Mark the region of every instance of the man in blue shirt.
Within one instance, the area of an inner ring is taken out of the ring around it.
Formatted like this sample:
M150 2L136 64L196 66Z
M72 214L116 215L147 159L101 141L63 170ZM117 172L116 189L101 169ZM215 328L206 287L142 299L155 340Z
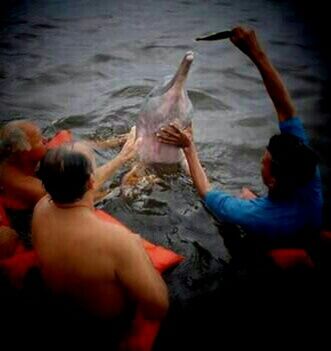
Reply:
M178 126L174 125L162 129L158 135L160 141L181 147L187 160L195 187L209 209L218 218L231 223L240 225L249 236L261 244L270 248L292 246L305 246L308 235L318 232L321 226L322 200L321 184L319 172L317 168L317 158L308 145L308 140L300 119L296 116L295 109L289 94L279 74L270 61L259 43L255 31L242 27L232 29L230 40L251 59L261 74L264 84L276 110L279 122L280 134L271 138L262 159L261 173L264 183L268 188L268 195L264 197L257 197L246 188L242 198L235 197L221 190L212 189L207 177L201 165L190 131L181 130Z

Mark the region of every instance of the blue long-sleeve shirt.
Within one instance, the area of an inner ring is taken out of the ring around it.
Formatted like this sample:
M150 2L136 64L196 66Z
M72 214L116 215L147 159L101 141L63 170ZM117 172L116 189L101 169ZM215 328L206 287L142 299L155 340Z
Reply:
M321 181L318 169L313 179L306 185L298 189L290 199L275 201L268 196L260 197L250 200L242 199L231 195L223 191L213 190L209 191L204 197L204 201L206 205L215 216L227 222L240 225L247 234L259 238L268 243L287 242L296 242L300 233L309 231L311 232L320 230L322 219L322 198ZM308 141L304 128L300 119L296 117L280 123L279 125L281 133L288 133L296 136L307 145Z

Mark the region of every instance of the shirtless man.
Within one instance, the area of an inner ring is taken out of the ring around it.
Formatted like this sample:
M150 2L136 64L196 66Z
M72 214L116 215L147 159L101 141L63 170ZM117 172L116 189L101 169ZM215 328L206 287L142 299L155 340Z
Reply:
M9 150L9 156L2 162L0 175L1 195L4 199L10 199L10 201L4 201L4 207L11 208L27 209L32 208L36 203L45 193L40 181L35 176L35 172L37 164L44 155L46 151L46 147L43 143L41 132L37 125L31 122L25 121L14 121L5 125L1 131L1 140L6 143Z
M33 209L34 205L46 194L40 180L36 176L36 168L39 162L46 153L46 148L44 144L41 132L38 126L32 122L28 121L13 121L4 126L1 131L0 140L8 144L9 150L9 155L2 163L0 167L0 194L4 199L4 207L8 208L23 209ZM95 172L96 190L102 187L105 181L109 179L115 171L135 155L135 130L132 129L126 144L118 155L104 165L99 167Z
M40 166L40 178L48 194L40 200L36 206L33 214L32 229L33 244L40 258L43 276L46 283L56 294L67 296L92 314L109 319L115 319L125 312L128 306L135 305L146 319L159 320L163 318L168 308L168 295L166 286L162 278L153 266L142 246L139 235L133 234L123 227L103 221L95 215L93 203L96 184L95 161L93 155L86 146L78 143L48 151Z

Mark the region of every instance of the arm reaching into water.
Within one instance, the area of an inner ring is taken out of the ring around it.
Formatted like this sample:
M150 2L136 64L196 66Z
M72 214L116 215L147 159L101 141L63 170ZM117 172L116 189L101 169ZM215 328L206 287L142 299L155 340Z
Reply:
M157 135L159 141L168 144L176 146L182 148L188 163L192 179L200 197L204 197L206 193L210 190L211 186L209 182L208 178L203 168L199 159L198 155L192 136L192 132L191 127L185 130L181 130L178 126L172 124L166 128L162 128L160 132Z
M279 122L282 122L293 117L295 114L295 109L291 97L278 72L269 59L261 46L255 33L253 30L242 27L237 27L232 30L230 39L235 46L236 46L251 59L258 69L262 77L264 84L277 112Z

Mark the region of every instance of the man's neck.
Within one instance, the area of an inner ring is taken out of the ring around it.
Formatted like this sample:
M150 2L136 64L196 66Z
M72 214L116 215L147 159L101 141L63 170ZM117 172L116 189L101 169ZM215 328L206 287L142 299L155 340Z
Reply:
M274 189L269 189L268 195L269 197L270 198L275 201L286 201L292 198L295 193L295 189L292 188L278 187Z
M90 210L94 210L93 198L93 194L92 191L87 191L89 192L86 192L82 199L78 200L74 202L62 204L54 202L55 205L60 208L69 209L73 208L82 207L89 208Z

